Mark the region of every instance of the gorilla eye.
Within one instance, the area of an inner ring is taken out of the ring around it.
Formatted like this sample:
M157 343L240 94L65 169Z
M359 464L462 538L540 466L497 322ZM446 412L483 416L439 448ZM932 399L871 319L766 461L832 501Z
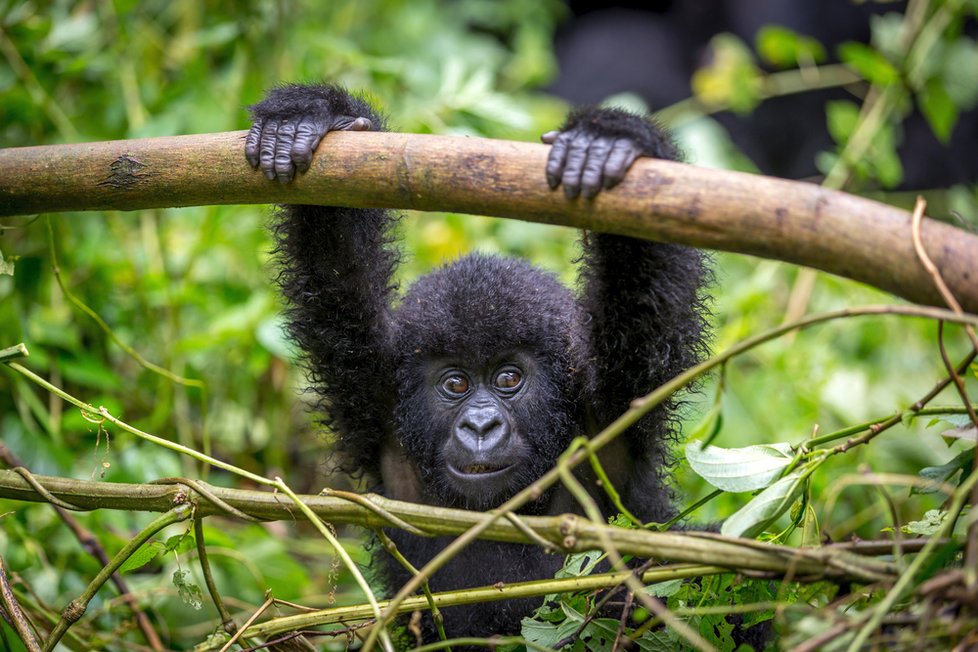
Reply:
M470 385L469 380L463 375L455 373L456 374L450 374L443 378L441 384L441 388L448 394L454 396L461 396L468 392Z
M499 372L494 379L494 386L500 389L507 390L515 390L522 384L523 378L521 372L514 368L508 368Z

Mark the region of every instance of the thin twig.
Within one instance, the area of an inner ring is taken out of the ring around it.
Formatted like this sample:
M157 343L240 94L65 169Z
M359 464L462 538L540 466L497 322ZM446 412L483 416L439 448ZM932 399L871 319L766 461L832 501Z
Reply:
M85 550L103 566L109 565L110 559L100 543L68 510L79 510L76 506L64 507L69 504L57 498L43 487L24 466L21 460L7 447L0 443L0 458L51 503L59 517L71 531ZM137 598L132 593L119 572L112 574L111 580L133 614L142 633L153 650L163 650L164 646L148 617L141 607Z
M422 591L427 602L440 640L444 641L449 640L443 625L443 616L435 601L428 582L426 580L421 586ZM415 576L418 572L417 568L407 560L399 550L394 542L382 529L378 528L375 532L387 552L393 556L398 563L410 573ZM447 652L452 652L449 647Z
M214 580L206 550L205 540L203 530L203 517L199 514L195 514L194 521L194 535L198 556L198 560L206 586L220 617L224 631L233 637L238 630L236 623L224 604L223 600Z
M364 495L351 492L328 488L324 488L321 492L321 495L338 497L347 500L363 507L380 516L386 520L392 525L417 536L426 536L425 532L384 509Z
M41 652L41 648L32 630L29 622L23 613L8 582L3 559L0 556L0 606L2 606L9 623L14 629L29 652Z
M268 595L265 600L254 613L253 612L238 631L233 634L220 650L220 652L226 652L239 640L244 638L243 633L268 609L274 604L274 598Z
M920 234L920 225L926 204L923 198L918 196L912 216L912 233L914 248L923 266L930 275L944 300L956 314L963 314L963 310L957 299L948 287L938 269L928 255L923 245ZM978 586L978 520L969 525L967 536L967 542L964 567L967 573L966 585L973 589ZM950 364L943 342L943 322L939 322L939 342L942 359L946 365L974 426L978 431L978 415L972 407L963 381ZM965 325L965 330L972 344L973 351L978 353L978 336L971 325ZM972 506L978 505L978 483L970 499ZM973 468L978 468L978 446L975 446Z
M168 526L191 517L193 509L190 504L182 504L158 517L127 543L112 559L108 565L104 566L79 597L74 599L64 608L60 619L44 642L44 652L49 652L55 648L70 626L79 620L86 610L89 603L109 578L147 541L157 533Z

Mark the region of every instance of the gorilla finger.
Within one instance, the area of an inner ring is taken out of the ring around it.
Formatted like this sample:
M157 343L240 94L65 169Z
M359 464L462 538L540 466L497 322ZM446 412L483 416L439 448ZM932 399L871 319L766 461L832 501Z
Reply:
M564 132L558 134L549 153L546 168L546 176L548 184L551 189L556 189L560 182L563 175L567 153L572 137L569 132Z
M567 198L572 199L579 195L583 170L587 160L588 150L595 136L581 132L577 132L571 141L566 158L562 180Z
M605 188L610 189L622 181L631 165L641 154L639 147L632 141L628 139L617 139L614 144L604 164L603 180Z
M263 128L259 144L259 163L260 167L267 179L271 180L275 178L275 151L278 127L278 123L274 121L268 121Z
M556 130L552 130L554 131L549 131L541 135L540 140L545 144L553 144L557 138L560 132Z
M275 147L274 158L274 167L275 175L281 183L287 183L292 180L295 172L295 167L292 160L292 151L296 134L296 124L285 119L279 126L278 131L278 136Z
M599 136L593 140L587 151L587 159L584 165L581 176L581 188L583 197L591 199L596 196L602 187L602 178L605 165L614 142L613 138L605 136Z
M354 131L369 131L373 129L372 122L368 118L362 117L357 117L351 125L350 129Z
M368 118L342 115L334 118L333 123L329 126L328 131L365 131L372 129L372 123Z
M291 149L291 159L297 169L303 172L307 170L310 166L313 153L318 146L325 132L322 122L306 117L301 119L295 129L295 137Z
M262 131L262 123L256 122L250 129L246 137L245 150L246 157L250 165L253 169L257 169L259 162L259 147Z

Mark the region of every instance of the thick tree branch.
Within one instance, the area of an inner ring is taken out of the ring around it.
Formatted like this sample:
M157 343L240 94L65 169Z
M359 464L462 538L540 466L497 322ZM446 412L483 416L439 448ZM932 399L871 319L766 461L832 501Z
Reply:
M638 161L621 186L592 200L569 201L546 186L543 172L547 146L487 139L367 132L330 134L314 160L312 169L288 187L268 180L247 165L243 152L244 131L201 135L7 149L0 150L0 216L41 212L255 203L299 203L457 211L579 227L755 255L806 265L870 284L915 302L943 306L943 301L913 250L910 213L890 206L805 183L645 159ZM921 239L947 285L966 311L978 313L978 236L932 220L924 220Z
M812 548L794 548L706 533L680 533L625 529L591 522L575 515L566 514L554 516L517 516L526 527L561 551L568 552L601 549L603 539L611 539L620 552L672 562L718 565L735 570L806 578L831 577L870 581L892 579L898 569L890 563L856 555L848 550L828 547ZM42 488L40 492L15 470L0 470L0 498L43 503L52 497L81 509L122 509L130 511L166 512L191 501L197 502L197 513L203 516L224 513L211 501L178 484L130 484L99 482L36 475L30 476ZM305 495L299 497L313 512L328 522L353 524L364 527L391 526L381 513L389 513L433 536L460 534L483 519L483 513L400 502L369 494L364 497L383 509L373 510L343 498ZM230 489L207 485L207 492L240 511L262 520L293 520L295 507L291 500L278 493ZM528 543L534 542L511 522L502 519L487 528L481 537L492 540Z

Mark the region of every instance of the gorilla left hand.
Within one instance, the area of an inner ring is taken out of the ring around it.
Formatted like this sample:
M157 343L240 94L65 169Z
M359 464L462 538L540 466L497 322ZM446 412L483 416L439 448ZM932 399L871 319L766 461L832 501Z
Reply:
M288 183L293 179L296 171L305 172L310 167L312 155L322 139L328 132L341 130L368 131L374 127L369 118L334 114L329 99L318 97L311 91L306 101L297 110L294 103L285 108L278 108L277 90L270 93L268 98L252 108L255 120L246 138L245 151L246 157L252 167L261 169L269 181L276 178L282 183ZM288 87L290 100L294 102L296 87ZM271 113L270 117L259 117Z

